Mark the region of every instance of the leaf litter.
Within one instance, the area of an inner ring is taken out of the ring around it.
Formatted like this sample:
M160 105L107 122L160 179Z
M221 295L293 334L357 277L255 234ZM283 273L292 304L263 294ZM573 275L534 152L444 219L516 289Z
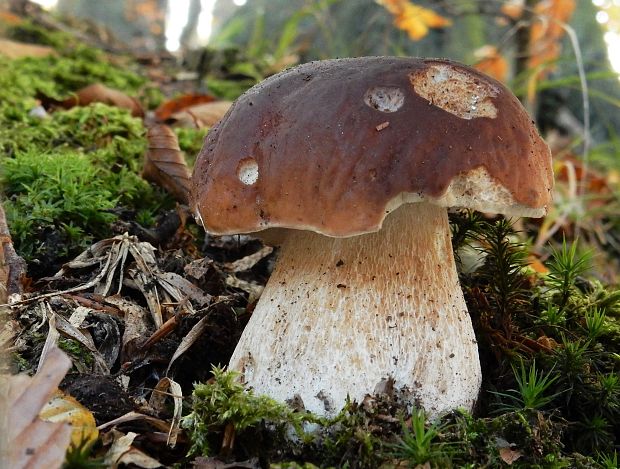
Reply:
M186 447L187 441L180 426L184 398L183 387L188 392L193 381L208 379L210 370L200 366L187 370L180 363L201 363L201 356L215 354L208 362L225 364L245 324L244 308L253 294L258 295L262 287L259 283L240 280L251 286L234 287L239 280L236 275L246 275L269 257L273 251L250 239L227 242L218 239L204 246L211 255L200 259L190 259L171 270L168 255L134 236L123 234L97 242L64 265L55 275L40 280L38 290L43 294L25 293L10 307L15 319L3 325L2 338L15 351L35 360L39 353L43 364L57 346L66 347L74 362L72 372L63 383L88 407L92 409L104 442L105 454L100 454L111 467L130 462L140 467L158 467L157 459L139 449L135 441L160 440L173 449ZM105 402L128 401L133 410L103 415L101 407L89 400L96 395ZM198 347L198 357L185 353ZM227 325L220 320L226 316Z

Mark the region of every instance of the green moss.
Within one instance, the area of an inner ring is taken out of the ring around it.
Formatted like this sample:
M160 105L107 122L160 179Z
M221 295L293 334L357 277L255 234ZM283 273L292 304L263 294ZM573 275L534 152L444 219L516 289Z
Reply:
M117 198L106 186L100 172L85 154L67 152L59 153L41 153L30 151L3 160L2 164L7 202L5 206L8 221L18 252L29 260L39 256L50 247L48 235L53 232L60 236L53 249L60 250L59 256L67 255L83 247L94 237L103 237L109 234L109 224L116 218L108 211L116 206Z
M165 195L139 176L146 148L145 130L140 120L130 116L127 111L101 104L55 112L47 120L27 116L10 127L0 128L0 148L11 157L0 161L3 171L3 183L8 200L6 208L8 221L19 252L29 260L46 257L54 249L56 257L70 256L93 240L110 235L110 225L117 217L111 210L119 206L138 211L145 210L154 211L169 203Z
M202 128L203 129L184 128L180 127L174 129L177 136L180 149L184 152L189 166L193 166L196 158L202 147L205 137L208 132L208 129Z
M32 43L50 46L60 51L67 49L75 45L77 41L74 37L69 34L59 31L46 30L42 27L27 21L23 21L18 24L7 27L6 33L7 37L17 41L28 43Z
M189 455L210 455L214 435L222 434L226 425L232 425L237 433L259 426L265 422L278 427L282 432L287 427L292 427L300 438L304 436L303 426L304 422L317 422L319 418L307 413L294 411L289 407L266 396L255 396L252 391L246 391L238 381L238 373L215 368L213 372L215 378L211 384L195 384L192 396L192 412L183 419L182 427L188 430L192 444Z
M77 341L72 339L64 338L59 338L58 343L58 347L65 352L71 356L73 360L78 360L85 365L89 367L93 364L94 360L91 352L84 346Z

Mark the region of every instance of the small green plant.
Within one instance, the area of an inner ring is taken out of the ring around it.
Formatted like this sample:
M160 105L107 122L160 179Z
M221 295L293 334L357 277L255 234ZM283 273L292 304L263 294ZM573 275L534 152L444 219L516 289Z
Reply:
M62 468L63 469L102 469L106 467L103 459L94 456L93 453L94 444L90 439L85 438L78 444L71 444L67 450Z
M602 469L616 469L620 468L618 454L616 450L612 453L598 453L598 462Z
M414 467L428 463L437 464L441 461L449 460L447 454L448 444L440 442L440 433L446 429L442 426L435 424L426 425L426 415L423 409L414 409L411 415L411 428L401 421L402 435L398 437L398 443L391 445L392 455L397 458L407 460L410 466Z
M595 402L600 412L606 415L611 419L617 419L620 415L620 375L616 372L612 372L607 374L598 374L594 392Z
M588 337L593 340L597 338L605 332L605 327L606 315L603 310L596 307L586 310L585 316L585 320Z
M510 221L501 219L493 223L480 224L481 231L477 238L481 245L481 250L486 256L484 265L478 272L479 278L487 285L486 290L487 296L495 310L496 319L505 329L510 321L510 314L522 307L527 302L526 280L523 270L526 263L526 252L522 244L511 239L514 234Z
M578 423L578 430L575 434L575 446L581 451L588 452L597 449L610 449L613 442L613 436L610 432L611 428L610 423L602 415L596 414L591 416L587 416L585 419Z
M590 340L570 340L563 336L561 346L555 350L550 358L554 365L558 382L565 390L564 397L566 405L569 405L574 394L578 394L585 390L589 374L592 369L593 365L592 359L593 353L590 349Z
M566 322L566 313L560 308L552 302L548 300L547 304L547 308L542 311L538 323L545 326L556 327L563 326Z
M592 253L588 251L582 254L577 254L578 242L576 241L569 245L564 238L560 249L551 248L552 252L551 260L548 263L549 273L546 279L546 283L552 291L557 292L558 296L557 303L560 309L566 308L570 295L573 290L578 277L588 271L590 267Z
M543 408L549 404L558 394L548 395L547 392L550 387L558 378L558 376L551 376L551 373L546 374L542 371L537 371L535 360L526 371L526 364L522 360L519 365L518 370L513 364L512 368L517 385L517 389L511 389L506 392L502 392L492 391L493 394L501 398L505 398L509 401L496 404L496 412L500 413L526 409L538 410Z

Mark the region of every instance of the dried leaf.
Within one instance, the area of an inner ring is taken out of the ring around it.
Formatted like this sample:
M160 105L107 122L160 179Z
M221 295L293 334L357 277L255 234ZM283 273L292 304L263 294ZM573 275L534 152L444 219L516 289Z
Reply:
M251 282L240 279L234 275L230 274L226 276L225 283L232 287L240 289L248 294L248 302L249 304L253 303L259 299L264 289L264 286Z
M47 360L48 354L53 350L57 349L58 337L59 339L60 335L56 327L55 320L55 315L48 316L47 311L48 313L49 306L46 302L41 305L44 309L44 320L47 319L48 325L48 332L38 363L37 372L41 369Z
M554 68L555 61L560 57L561 49L561 41L565 33L564 25L570 21L576 6L575 0L549 0L537 2L534 8L534 14L537 20L532 23L530 31L528 69L534 70L528 80L527 92L528 100L532 102L536 93L536 85L538 81L545 78Z
M519 450L514 450L508 447L504 447L499 449L500 458L507 464L511 465L523 455Z
M111 469L117 469L122 464L128 465L133 464L139 467L148 469L162 467L161 463L131 445L138 435L132 431L125 435L120 432L116 432L113 430L117 436L105 457L104 464Z
M77 447L85 442L88 444L94 443L98 437L98 432L93 414L73 397L58 390L57 390L49 402L44 406L39 415L42 420L52 422L65 422L71 424L71 441L73 445Z
M4 56L10 59L17 59L25 57L43 57L57 55L56 51L52 47L18 42L2 38L0 38L0 55Z
M174 448L176 444L177 438L180 431L180 425L182 413L182 398L183 398L181 386L170 378L165 377L160 380L154 389L149 400L149 405L158 412L163 412L166 408L165 399L170 396L173 398L174 406L173 416L168 436L167 443L170 447Z
M212 301L212 296L208 294L184 278L177 274L172 272L163 272L155 274L160 284L173 298L179 302L183 301L189 298L200 306L204 306L208 304ZM193 312L190 306L189 311Z
M273 248L270 246L265 246L258 251L233 262L224 265L225 270L229 272L241 272L246 271L250 269L255 266L258 262L269 255L273 252Z
M125 363L135 356L138 350L148 333L149 329L149 314L147 310L133 302L123 298L115 296L107 298L107 301L116 306L125 313L124 322L124 330L122 338L121 359L121 363Z
M193 127L200 128L207 128L211 127L224 117L232 105L232 101L215 101L189 107L181 111L175 113L170 116L175 122L175 126Z
M215 457L197 457L192 463L192 468L195 469L259 469L262 467L258 458L253 458L249 460L230 463L227 463Z
M129 269L127 273L134 282L136 287L141 291L145 298L154 323L156 328L159 329L162 325L164 321L162 311L161 302L156 288L153 288L153 282L149 275L142 271L137 269Z
M55 347L48 353L45 361L38 372L31 378L23 374L0 380L5 389L0 392L0 398L8 412L0 414L5 415L10 425L6 425L8 440L8 467L15 469L30 467L54 469L61 466L71 439L71 428L69 424L62 422L45 422L38 418L38 414L53 393L71 366L71 362L67 355Z
M54 312L52 308L47 304L47 317L50 324L50 331L53 323L58 330L58 331L65 336L77 341L91 352L93 357L96 371L105 374L110 374L110 369L104 358L95 345L91 336L83 333L75 327L64 317Z
M205 314L192 328L183 338L174 353L170 361L166 370L167 375L171 367L174 362L178 358L189 349L202 334L206 328L208 324L208 315ZM215 302L212 306L216 304Z
M184 336L179 345L175 351L170 361L166 370L166 374L168 373L174 361L189 349L202 334L206 328L208 322L207 315L198 321L192 328L186 336Z
M59 103L63 108L68 109L77 106L86 106L92 103L102 103L120 108L129 110L134 117L144 117L144 112L141 105L137 99L128 96L122 92L108 87L102 84L94 84L84 87L78 91L72 96Z
M162 122L168 119L174 114L179 112L187 108L201 104L213 102L217 99L211 95L187 94L167 101L161 104L155 111L155 117Z
M147 136L149 144L145 159L144 168L142 174L144 178L159 185L165 189L179 201L183 203L187 204L190 184L190 174L182 152L179 147L176 135L168 126L162 125L155 125L149 129Z
M508 0L501 6L501 12L505 15L513 20L518 20L523 14L524 9L525 5L524 6L525 0Z
M502 82L506 82L508 75L508 61L501 55L496 47L488 45L486 45L477 50L474 54L478 60L474 65L474 68Z
M117 418L103 424L98 427L98 430L102 431L104 429L125 423L135 421L144 421L150 424L154 427L161 431L168 432L170 429L170 424L161 419L156 418L151 416L132 411Z
M0 351L6 351L13 342L18 333L21 329L20 324L17 320L10 319L0 323Z
M213 264L213 260L207 257L198 259L191 262L184 267L185 273L195 279L200 279L206 274Z
M442 28L450 26L452 23L449 19L445 18L429 9L412 3L407 0L377 0L377 2L388 10L394 17L394 23L396 27L407 32L410 38L415 41L421 39L427 35L430 28Z

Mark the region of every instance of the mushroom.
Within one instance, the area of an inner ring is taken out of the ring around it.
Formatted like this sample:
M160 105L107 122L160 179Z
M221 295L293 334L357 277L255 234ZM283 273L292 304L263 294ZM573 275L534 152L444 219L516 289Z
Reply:
M277 236L281 246L274 270L231 359L229 368L240 371L247 386L281 401L300 400L308 411L333 416L349 398L359 400L390 378L408 403L424 407L432 416L457 407L472 409L480 389L481 373L475 336L460 286L452 252L447 207L465 207L481 211L533 217L543 217L550 203L553 180L550 152L517 99L503 85L471 68L445 60L384 57L370 57L309 62L271 77L242 95L222 120L208 134L193 171L191 197L196 216L208 232L220 235L263 231Z

